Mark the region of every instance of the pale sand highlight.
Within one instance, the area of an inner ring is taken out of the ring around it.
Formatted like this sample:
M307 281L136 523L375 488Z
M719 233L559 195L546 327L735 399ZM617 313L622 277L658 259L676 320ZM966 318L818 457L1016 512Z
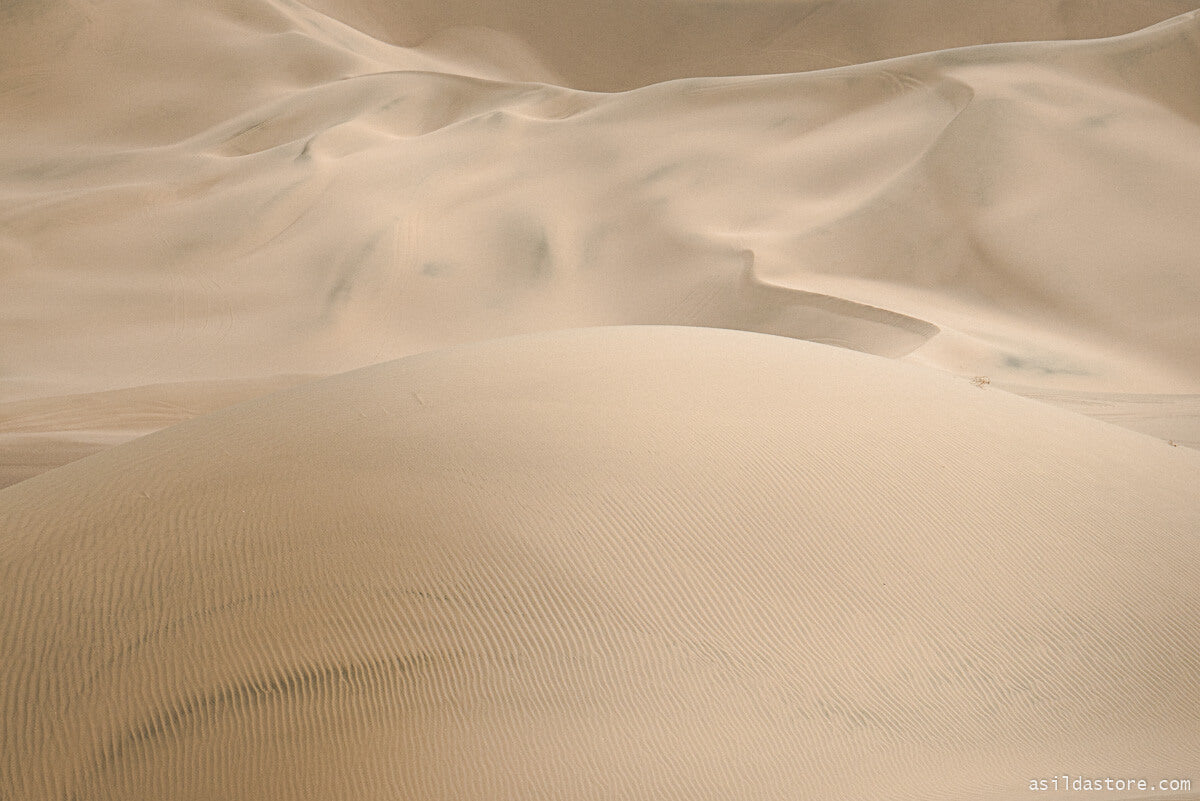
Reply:
M0 19L0 799L273 798L1029 798L1028 780L1062 773L1193 778L1200 761L1200 491L1200 13L1192 0L849 0L534 2L530 0L8 0Z
M187 419L311 379L313 376L273 376L261 379L196 382L155 385L69 396L57 396L0 404L0 489L46 470Z
M307 385L185 423L4 490L2 555L3 621L4 785L13 798L698 798L1027 798L1027 778L1061 771L1185 777L1200 757L1195 701L1200 607L1200 453L925 370L785 338L718 330L657 327L588 329L508 339L405 359Z
M762 69L771 36L845 40L841 61L892 56L932 46L976 45L818 71L762 76L686 77L653 63L687 64L647 48L639 61L620 44L644 29L638 15L601 14L618 30L575 29L577 10L556 17L508 2L476 13L513 18L494 30L524 47L582 48L615 72L596 82L558 67L475 66L380 41L302 5L278 2L226 5L124 1L99 16L70 1L11 15L2 70L7 108L0 159L0 250L6 270L0 312L5 342L0 401L167 383L339 371L449 344L527 331L601 324L658 323L742 328L818 340L1010 383L1081 391L1200 392L1200 276L1194 266L1200 161L1197 147L1200 18L1171 3L1020 4L976 4L970 15L936 4L665 4L645 14L693 19L670 27L680 53L705 51L716 70ZM454 6L380 3L371 15L443 30L442 38L463 34ZM779 68L812 68L796 45ZM701 47L713 36L729 39L725 50ZM977 44L1003 37L1061 40ZM368 3L338 13L354 22ZM503 48L479 45L470 52L503 55ZM629 89L604 95L575 86ZM1061 38L1124 33L1085 42Z

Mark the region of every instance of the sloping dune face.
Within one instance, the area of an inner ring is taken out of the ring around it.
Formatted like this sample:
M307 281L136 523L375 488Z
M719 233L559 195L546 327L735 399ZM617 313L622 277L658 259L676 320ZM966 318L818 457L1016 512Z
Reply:
M2 400L25 400L147 385L345 370L454 343L537 330L608 324L702 325L750 330L820 341L1019 385L1078 391L1176 393L1200 390L1200 284L1194 262L1200 164L1197 149L1200 17L1177 2L697 2L693 3L323 2L318 9L282 0L242 2L58 2L6 4L1 44L0 258L4 263Z
M1200 227L1200 0L0 0L0 801L335 799L1005 799L1073 796L1070 778L1122 780L1101 794L1122 801L1200 798Z
M1182 779L1200 763L1196 684L1200 669L1200 454L924 368L783 337L697 328L615 327L530 335L415 356L314 382L175 426L0 491L0 797L19 799L1027 798L1030 781L1064 775Z

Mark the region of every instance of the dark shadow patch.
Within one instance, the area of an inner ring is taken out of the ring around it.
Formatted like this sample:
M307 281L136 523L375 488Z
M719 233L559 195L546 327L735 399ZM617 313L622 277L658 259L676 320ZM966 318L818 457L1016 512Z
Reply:
M325 294L321 316L327 319L333 316L350 300L356 286L362 279L372 258L380 247L386 236L384 233L380 233L353 251L339 262L333 281Z
M308 138L294 160L296 162L306 162L312 160L312 147L315 141L316 137L315 135Z
M1050 364L1044 361L1026 358L1012 354L1006 354L1003 360L1003 365L1007 368L1029 372L1035 372L1042 375L1064 375L1085 376L1090 374L1086 371L1064 366Z
M532 287L542 284L550 277L553 271L553 256L548 234L542 226L532 221L519 221L509 227L510 233L509 238L512 243L510 254L509 279L513 288Z
M438 666L461 663L464 655L460 653L434 653L425 652L406 656L394 655L296 667L261 676L248 678L224 688L178 701L156 712L112 739L110 745L97 756L96 765L100 773L109 771L131 751L142 746L152 746L175 733L194 726L198 720L248 708L257 708L291 698L326 698L364 693L396 676L423 674Z

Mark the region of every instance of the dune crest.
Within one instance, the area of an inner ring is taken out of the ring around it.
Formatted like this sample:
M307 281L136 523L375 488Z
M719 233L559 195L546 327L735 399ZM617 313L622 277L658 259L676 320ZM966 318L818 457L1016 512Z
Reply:
M0 696L5 717L3 792L21 798L312 797L417 798L596 797L923 798L937 785L964 797L1027 798L1029 778L1101 770L1184 777L1200 755L1193 710L1199 640L1190 622L1200 607L1200 454L931 371L787 338L697 328L631 327L530 335L417 356L308 384L170 428L0 491L0 577L5 609Z
M516 15L492 30L513 44L453 45L462 9L400 4L392 23L413 13L419 42L399 47L304 5L287 3L154 5L125 0L101 17L67 2L11 27L15 61L0 71L8 106L0 168L0 243L9 291L0 296L0 319L9 320L0 399L16 400L161 383L297 373L328 374L445 345L529 331L586 325L651 323L733 327L838 343L1002 382L1076 391L1195 393L1200 386L1199 286L1191 260L1200 166L1195 150L1198 17L1167 3L1082 5L1109 10L1089 23L1079 4L1061 4L1058 20L1003 12L1051 41L988 43L1007 29L996 18L929 43L912 37L848 55L889 60L773 75L736 75L736 54L754 49L731 39L717 77L654 75L655 84L621 78L622 93L582 91L540 61L556 60L528 8L485 6L478 14ZM698 20L690 31L721 30L725 19L773 30L780 14L817 37L823 23L837 28L870 4L667 4L645 13ZM894 327L895 343L847 316L811 312L815 295L847 311L869 306L943 332L918 350L908 327ZM15 43L59 30L66 57L39 61ZM796 294L748 292L741 273L748 252L761 281ZM503 52L516 67L459 64L460 53ZM365 3L340 8L345 20L384 19L384 7Z

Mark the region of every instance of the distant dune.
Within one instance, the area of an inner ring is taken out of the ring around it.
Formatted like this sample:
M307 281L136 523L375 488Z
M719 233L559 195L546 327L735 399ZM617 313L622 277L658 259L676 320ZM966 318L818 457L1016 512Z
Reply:
M7 0L0 10L0 799L625 798L1000 799L1074 797L1028 784L1064 774L1200 780L1200 558L1200 0L561 0ZM1200 799L1197 790L1114 789L1106 798Z

